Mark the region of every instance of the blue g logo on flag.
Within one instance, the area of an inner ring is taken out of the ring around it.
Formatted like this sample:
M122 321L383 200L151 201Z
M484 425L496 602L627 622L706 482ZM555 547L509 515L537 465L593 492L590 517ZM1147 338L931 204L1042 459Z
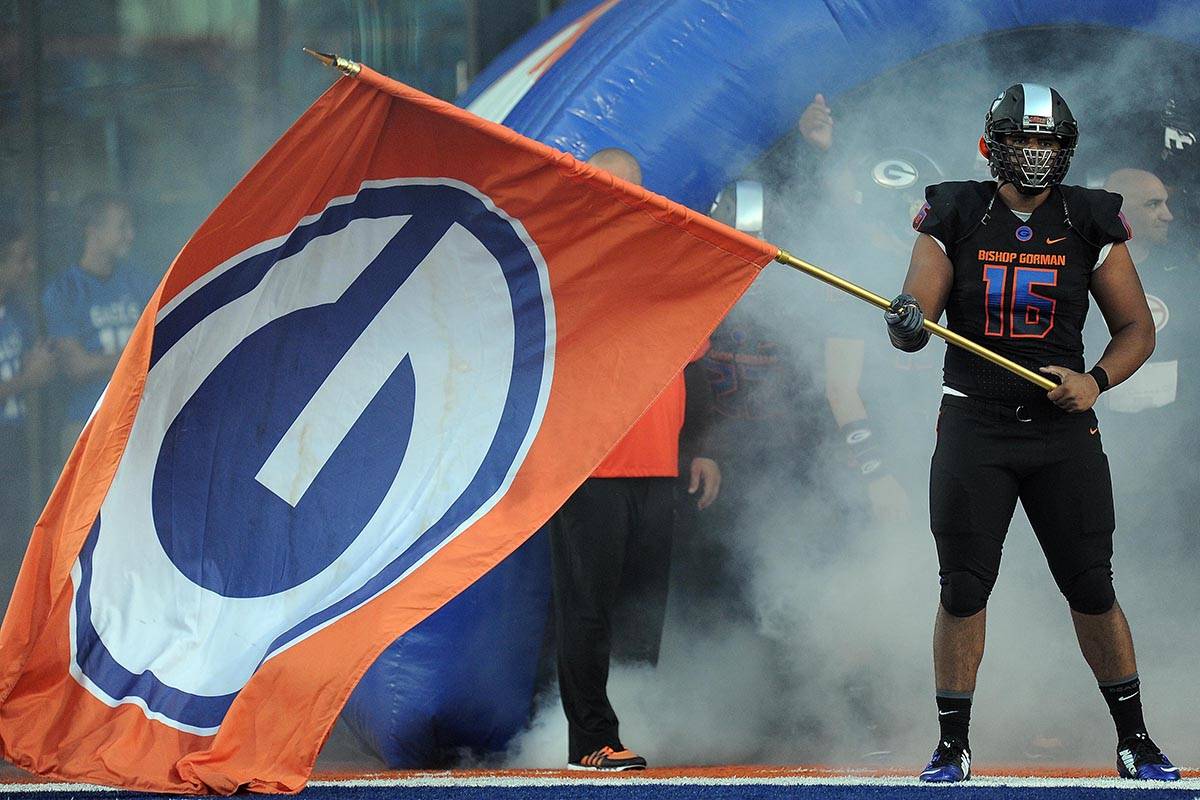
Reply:
M340 198L281 239L265 242L205 275L159 312L145 391L122 461L74 570L76 601L72 629L73 671L84 686L108 703L129 702L178 729L201 733L215 732L237 693L266 658L380 594L489 510L505 492L537 431L548 395L553 359L553 308L544 261L523 228L470 186L439 178L366 183L354 197Z

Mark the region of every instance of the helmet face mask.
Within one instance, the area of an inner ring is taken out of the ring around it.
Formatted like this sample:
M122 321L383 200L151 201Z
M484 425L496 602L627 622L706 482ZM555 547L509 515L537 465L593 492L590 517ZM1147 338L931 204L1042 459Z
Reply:
M994 99L985 121L984 142L991 173L1001 183L1011 183L1022 194L1035 195L1061 182L1066 176L1078 137L1078 126L1066 103L1054 89L1036 84L1016 84ZM1009 142L1009 137L1028 140L1032 137L1042 138L1053 136L1060 143L1058 148L1041 146L1037 141L1018 143Z
M1061 183L1067 173L1074 148L1050 148L1025 145L1021 146L1010 144L1001 139L989 144L990 162L993 175L1003 182L1012 183L1020 193L1037 194L1051 186Z

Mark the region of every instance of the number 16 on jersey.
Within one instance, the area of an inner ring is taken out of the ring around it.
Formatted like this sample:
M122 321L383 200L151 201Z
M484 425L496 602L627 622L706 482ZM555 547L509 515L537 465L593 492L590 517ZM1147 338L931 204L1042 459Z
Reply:
M1055 299L1039 293L1036 288L1057 285L1057 270L1031 267L984 264L983 271L985 314L985 335L991 337L1026 338L1044 339L1054 326Z

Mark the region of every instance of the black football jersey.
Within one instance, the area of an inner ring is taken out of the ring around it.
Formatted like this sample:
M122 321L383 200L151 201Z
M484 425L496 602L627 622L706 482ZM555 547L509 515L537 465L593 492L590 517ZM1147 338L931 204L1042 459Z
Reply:
M948 328L1036 372L1041 366L1056 365L1082 372L1084 368L1082 328L1088 311L1091 277L1103 246L1127 240L1132 234L1120 213L1121 197L1110 192L1058 185L1026 221L1014 214L997 194L996 182L946 182L926 188L926 203L913 221L914 228L941 241L955 272L946 308ZM984 359L953 345L947 347L944 365L944 385L969 396L1011 402L1026 402L1045 397L1043 390Z

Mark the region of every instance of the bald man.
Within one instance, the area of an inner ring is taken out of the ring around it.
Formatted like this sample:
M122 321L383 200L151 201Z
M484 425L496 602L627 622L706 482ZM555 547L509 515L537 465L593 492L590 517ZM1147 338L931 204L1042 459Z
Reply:
M1116 170L1107 179L1104 188L1123 196L1122 212L1135 234L1128 244L1130 254L1135 260L1155 322L1158 343L1152 359L1129 381L1112 389L1105 397L1108 409L1127 414L1139 414L1175 404L1179 397L1181 359L1192 360L1192 352L1197 346L1195 322L1200 322L1200 316L1192 312L1197 285L1196 277L1186 260L1170 248L1170 227L1173 217L1168 205L1168 192L1162 181L1154 174L1140 169L1125 168Z
M1114 451L1130 453L1140 467L1119 484L1118 514L1126 518L1118 527L1125 530L1140 529L1152 535L1155 558L1194 558L1198 544L1193 522L1200 513L1200 472L1194 464L1200 445L1196 421L1200 412L1200 311L1196 304L1200 281L1195 265L1172 236L1168 191L1157 176L1141 169L1119 169L1109 176L1104 187L1123 196L1122 210L1135 233L1127 247L1135 260L1155 325L1157 344L1151 359L1129 380L1103 394L1107 410L1105 434Z
M1152 173L1139 169L1125 168L1116 170L1107 178L1104 188L1123 197L1122 211L1133 230L1135 236L1128 243L1131 256L1140 267L1158 249L1167 244L1169 227L1174 218L1168 206L1168 192L1162 181Z
M599 151L590 158L587 163L593 166L606 171L615 176L624 180L638 185L642 185L642 175L640 165L636 158L626 151L619 148L607 148Z
M610 656L615 650L638 662L657 663L667 597L670 561L675 522L675 495L680 469L680 439L686 403L685 377L679 374L550 521L550 532L558 677L563 707L568 723L568 769L614 771L645 769L645 759L621 743L618 720L606 692ZM699 455L689 459L689 488L701 510L716 500L721 478L716 461ZM598 151L588 163L632 183L641 183L641 168L633 156L619 148Z

